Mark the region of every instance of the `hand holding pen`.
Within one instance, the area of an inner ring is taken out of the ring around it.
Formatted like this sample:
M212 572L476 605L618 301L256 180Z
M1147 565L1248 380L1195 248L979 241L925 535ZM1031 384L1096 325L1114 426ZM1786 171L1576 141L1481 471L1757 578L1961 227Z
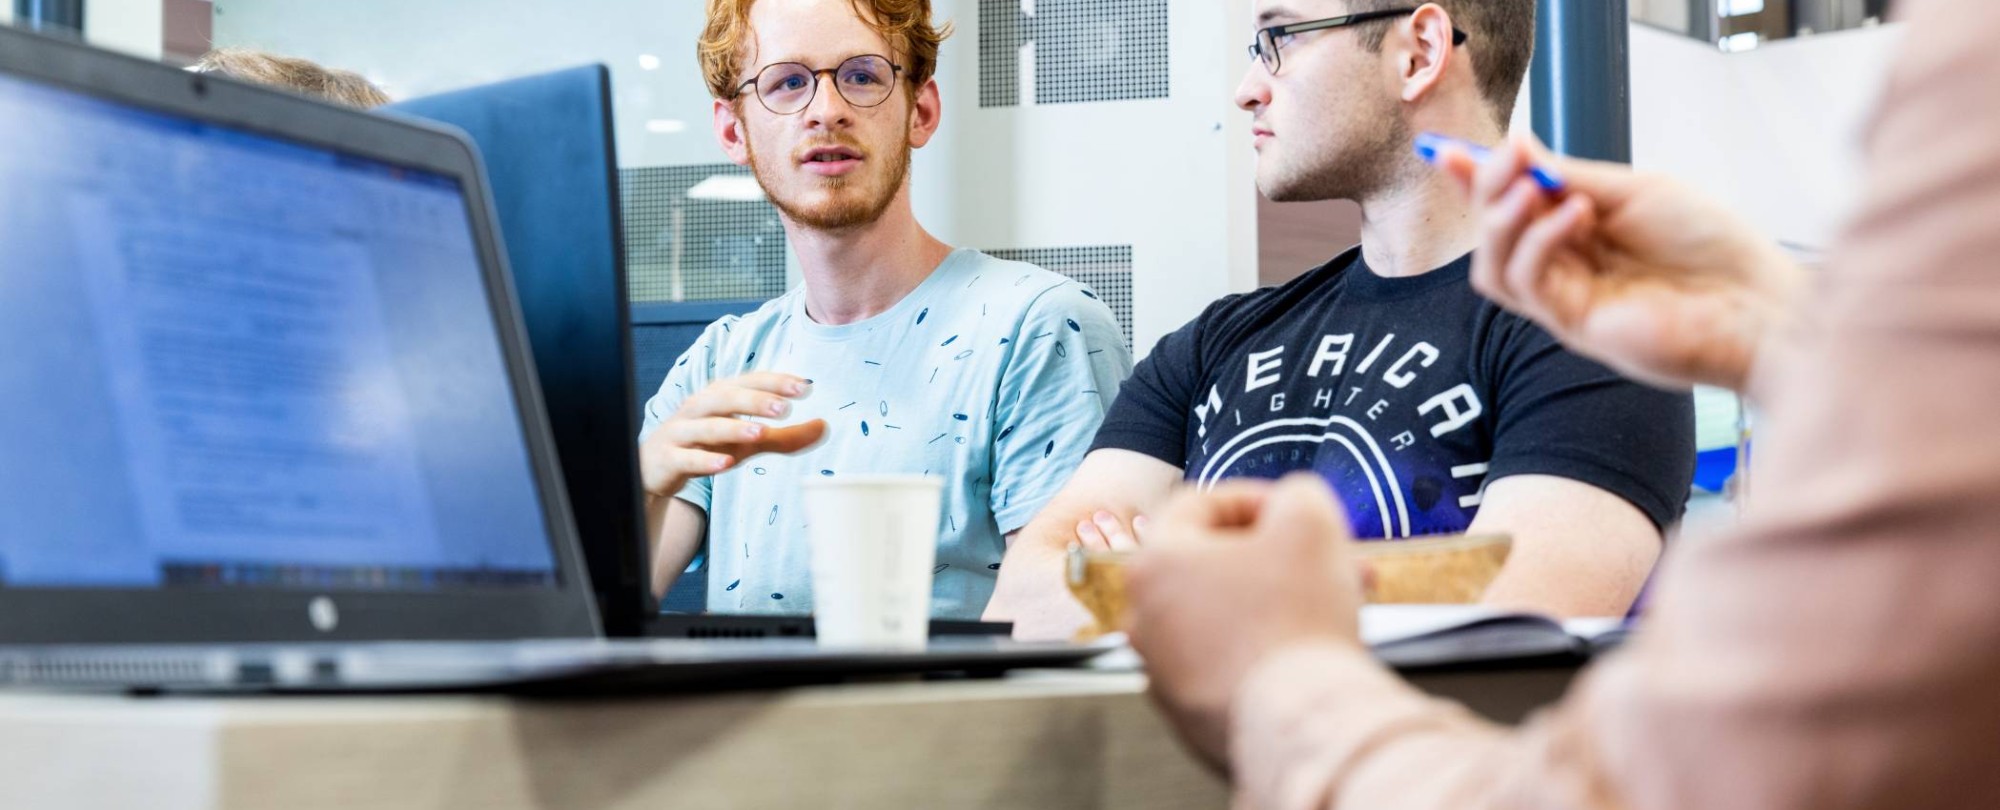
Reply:
M1414 144L1418 154L1453 178L1469 194L1480 222L1481 243L1475 254L1472 281L1477 290L1500 305L1536 321L1571 348L1636 379L1670 387L1698 383L1742 390L1765 340L1789 318L1804 271L1771 241L1701 194L1663 176L1635 172L1622 165L1570 159L1553 154L1531 137L1516 137L1495 150L1427 133Z

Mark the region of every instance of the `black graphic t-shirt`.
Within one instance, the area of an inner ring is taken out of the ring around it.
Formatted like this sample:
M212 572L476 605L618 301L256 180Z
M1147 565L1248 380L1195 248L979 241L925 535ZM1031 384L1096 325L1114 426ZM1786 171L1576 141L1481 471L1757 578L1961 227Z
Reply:
M1092 446L1138 452L1184 468L1186 480L1206 487L1230 477L1275 478L1301 469L1319 472L1342 497L1359 538L1395 538L1463 532L1473 520L1487 482L1522 474L1554 475L1590 484L1629 500L1662 528L1679 518L1695 467L1692 396L1645 387L1568 351L1538 326L1478 296L1469 283L1470 256L1419 277L1385 278L1371 272L1356 249L1286 285L1222 299L1185 327L1163 338L1124 385Z

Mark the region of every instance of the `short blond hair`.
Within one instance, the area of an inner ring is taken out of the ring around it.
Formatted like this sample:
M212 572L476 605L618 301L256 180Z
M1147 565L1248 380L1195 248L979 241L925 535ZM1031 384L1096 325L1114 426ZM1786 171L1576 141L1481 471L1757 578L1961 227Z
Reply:
M903 76L914 87L921 87L934 76L941 43L952 34L949 24L941 28L932 24L932 0L850 0L858 16L885 38L895 52L891 57L905 60ZM698 57L709 91L716 99L735 99L739 85L740 64L751 38L750 11L756 0L708 0L705 27L698 44Z
M245 81L288 89L309 96L357 108L373 108L390 103L391 99L380 89L355 72L327 68L308 60L243 49L216 49L203 56L194 66L196 71L217 73Z

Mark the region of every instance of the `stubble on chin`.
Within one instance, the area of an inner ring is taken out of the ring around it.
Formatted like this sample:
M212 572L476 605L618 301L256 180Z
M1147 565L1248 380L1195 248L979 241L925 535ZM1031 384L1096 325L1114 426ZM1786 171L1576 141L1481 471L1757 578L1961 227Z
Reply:
M866 225L877 221L892 203L906 179L911 158L911 149L907 141L888 151L894 162L887 170L880 184L869 188L855 182L853 176L808 178L813 192L822 192L823 198L815 202L805 202L790 194L790 189L772 175L784 168L769 166L759 159L759 153L746 142L752 170L770 202L792 221L804 227L822 231L840 231Z
M1287 156L1265 155L1259 159L1272 162L1260 165L1258 185L1260 191L1272 202L1311 202L1331 200L1364 201L1408 181L1413 162L1410 156L1408 127L1401 120L1392 120L1344 136L1347 143L1306 146L1306 153Z

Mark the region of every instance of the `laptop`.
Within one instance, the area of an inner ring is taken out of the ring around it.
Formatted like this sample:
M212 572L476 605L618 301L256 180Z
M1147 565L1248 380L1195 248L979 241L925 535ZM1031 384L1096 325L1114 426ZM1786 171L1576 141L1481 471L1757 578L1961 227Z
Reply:
M469 136L485 160L495 209L530 343L602 625L607 635L710 638L813 637L811 616L661 615L651 590L649 543L644 536L643 500L638 472L632 331L623 240L609 70L590 65L428 96L391 105L385 111L453 126ZM934 620L932 635L1010 635L1011 623Z
M1098 651L1066 645L1024 645L991 638L941 640L919 653L821 650L810 641L604 640L534 365L478 157L463 135L0 28L0 242L9 254L0 287L0 505L0 683L150 690L250 691L647 689L821 680L882 672L979 671L1079 663Z
M637 421L631 387L632 343L612 128L609 72L594 65L415 99L385 107L386 111L456 127L470 137L485 160L494 205L528 337L601 620L609 636L634 636L653 607L638 474Z

